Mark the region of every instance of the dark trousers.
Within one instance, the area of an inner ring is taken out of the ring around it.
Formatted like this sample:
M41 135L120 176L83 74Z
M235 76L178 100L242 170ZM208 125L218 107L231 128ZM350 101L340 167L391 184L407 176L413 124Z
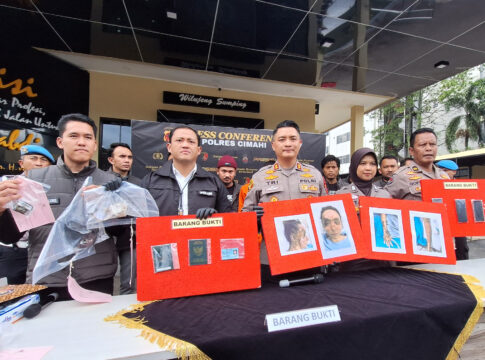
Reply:
M80 284L80 286L88 290L92 290L101 292L113 295L113 277L108 278L96 280ZM51 293L56 291L59 295L57 302L58 301L73 300L68 291L67 286L65 287L49 287Z
M6 277L8 284L15 285L24 284L26 280L27 260L27 256L28 252L27 249L15 247L9 247L0 245L0 278Z
M469 248L467 244L467 237L456 237L454 238L455 242L455 249L456 259L459 260L465 260L469 259Z

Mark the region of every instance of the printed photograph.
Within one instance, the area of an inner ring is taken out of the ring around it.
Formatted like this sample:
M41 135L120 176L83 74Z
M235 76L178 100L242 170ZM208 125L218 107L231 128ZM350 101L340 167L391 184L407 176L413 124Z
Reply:
M446 257L446 251L444 241L444 237L441 214L433 213L410 211L410 221L412 237L413 251L415 254L422 255L440 257Z
M180 268L178 258L177 243L173 243L171 244L167 244L151 246L152 253L152 257L154 268L154 272L156 273Z
M282 256L291 255L304 252L313 251L317 249L315 238L312 228L309 214L301 214L295 215L274 218L280 252Z
M311 204L312 214L317 231L317 236L321 249L323 258L328 259L348 255L355 254L356 250L355 243L350 230L350 227L342 200L338 200Z
M372 251L377 252L398 253L405 254L406 252L401 210L391 209L375 208L371 207L369 209L372 246Z
M485 220L484 212L483 201L481 200L473 200L475 199L471 200L474 217L474 221L477 222L484 222Z

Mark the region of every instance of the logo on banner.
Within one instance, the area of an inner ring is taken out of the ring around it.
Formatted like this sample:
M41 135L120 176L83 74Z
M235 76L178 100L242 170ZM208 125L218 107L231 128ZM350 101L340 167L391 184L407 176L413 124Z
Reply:
M28 97L33 98L38 96L38 94L34 93L30 85L34 85L33 84L35 80L33 77L28 78L26 82L28 85L26 86L23 85L23 81L20 79L16 79L10 82L4 83L4 80L0 77L0 89L6 89L10 88L11 95L17 95L24 94ZM0 76L6 75L7 69L5 68L0 68Z
M163 140L164 142L169 143L170 139L170 133L172 129L172 128L168 127L170 128L165 128L163 132Z

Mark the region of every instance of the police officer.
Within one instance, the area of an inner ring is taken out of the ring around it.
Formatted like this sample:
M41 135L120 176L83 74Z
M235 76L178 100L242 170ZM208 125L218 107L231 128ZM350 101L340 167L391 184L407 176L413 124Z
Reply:
M20 153L21 157L18 162L20 166L24 171L24 175L27 175L28 171L35 168L41 168L49 166L55 164L55 160L51 153L45 148L41 146L37 145L28 145L20 147Z
M156 201L161 216L195 214L199 218L203 219L217 212L231 212L232 208L227 196L227 191L223 183L214 175L197 166L196 161L201 152L200 138L197 132L189 126L181 125L171 130L167 147L173 158L156 171L146 175L142 181L142 187L147 188Z
M387 184L386 189L394 199L421 200L421 191L420 180L425 179L449 179L447 174L433 164L437 154L437 136L431 128L422 128L413 132L410 139L410 144L409 151L413 158L409 165L405 165L398 170Z
M297 159L298 154L302 145L299 127L294 121L286 120L277 125L273 133L272 148L275 153L277 161L273 165L265 166L253 175L249 186L249 190L244 203L243 211L250 211L261 202L277 201L321 196L326 194L322 176L320 172L313 166L301 163Z

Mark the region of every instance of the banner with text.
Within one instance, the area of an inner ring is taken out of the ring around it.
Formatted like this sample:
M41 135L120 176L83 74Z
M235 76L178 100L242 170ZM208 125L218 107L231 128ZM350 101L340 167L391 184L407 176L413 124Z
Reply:
M198 132L201 138L202 152L197 162L207 171L216 172L218 159L225 154L235 157L238 167L236 179L241 184L249 181L253 174L269 161L275 161L275 156L271 146L272 130L189 125ZM155 171L167 161L167 151L166 146L170 130L179 125L174 123L162 123L132 120L132 148L134 155L134 159L132 171L135 176L142 177L150 170ZM312 165L319 169L321 161L325 155L325 136L321 134L301 133L303 144L299 154L299 161Z
M61 153L56 145L56 139L58 134L57 123L62 114L78 112L87 114L89 107L89 73L34 49L18 47L9 51L5 50L0 66L0 174L13 174L21 171L17 162L20 157L19 148L24 145L34 144L44 146L56 157Z

